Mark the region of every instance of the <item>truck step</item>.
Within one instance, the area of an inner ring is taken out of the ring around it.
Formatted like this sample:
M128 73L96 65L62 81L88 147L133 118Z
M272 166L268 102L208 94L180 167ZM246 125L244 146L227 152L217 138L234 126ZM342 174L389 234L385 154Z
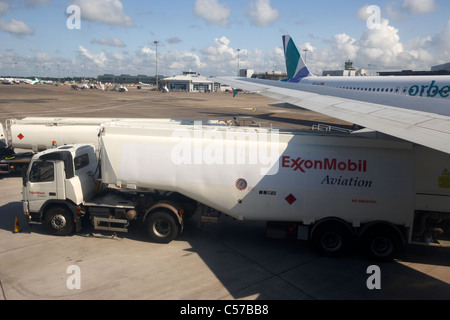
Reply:
M94 229L97 230L115 231L118 232L128 232L128 231L127 227L129 223L128 220L116 219L104 218L94 217Z
M207 222L212 223L218 223L219 219L219 216L201 216L200 219L202 220L199 220L203 223Z

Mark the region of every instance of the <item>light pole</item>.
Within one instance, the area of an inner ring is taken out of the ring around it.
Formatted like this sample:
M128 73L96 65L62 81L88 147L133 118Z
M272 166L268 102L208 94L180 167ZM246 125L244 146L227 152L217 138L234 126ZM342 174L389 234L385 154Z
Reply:
M240 49L237 49L238 54L238 58L237 71L237 75L239 78L240 74L240 69L239 71L240 65Z
M157 91L159 87L158 80L158 44L161 42L156 40L155 39L154 43L156 46L156 87Z
M308 49L306 49L302 50L306 53L304 54L305 56L305 65L306 63L306 59L307 57L306 56Z

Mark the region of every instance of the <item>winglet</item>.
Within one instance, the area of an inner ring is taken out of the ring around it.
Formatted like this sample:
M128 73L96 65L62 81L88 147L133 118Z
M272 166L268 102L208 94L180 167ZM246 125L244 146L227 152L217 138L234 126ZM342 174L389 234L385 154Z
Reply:
M310 72L305 63L292 39L289 35L285 35L282 37L283 41L283 46L285 55L287 74L288 78L284 81L299 83L304 77L314 76Z
M238 94L238 90L237 90L234 88L232 88L233 94L233 98Z

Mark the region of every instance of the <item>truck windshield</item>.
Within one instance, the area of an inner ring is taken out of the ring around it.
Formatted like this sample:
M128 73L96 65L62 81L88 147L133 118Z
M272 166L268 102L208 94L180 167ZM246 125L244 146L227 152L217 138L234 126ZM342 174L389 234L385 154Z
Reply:
M83 155L75 157L74 160L75 166L75 170L79 170L83 168L88 166L89 164L89 158L88 154L83 154Z
M52 162L40 161L35 161L32 165L30 172L30 177L29 181L32 182L49 182L54 181L54 165Z

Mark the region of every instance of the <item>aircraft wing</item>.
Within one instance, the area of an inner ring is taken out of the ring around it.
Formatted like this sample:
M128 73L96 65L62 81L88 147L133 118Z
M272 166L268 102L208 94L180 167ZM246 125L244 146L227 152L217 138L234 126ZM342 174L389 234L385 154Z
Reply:
M230 77L217 77L216 81L233 87L258 93L268 97L352 123L402 139L450 154L450 114L440 109L441 105L433 105L433 99L429 99L429 109L433 112L426 112L414 109L414 101L403 96L397 100L390 97L389 102L383 103L383 97L374 94L373 99L359 100L357 92L345 92L341 89L319 86L292 84L278 81Z

